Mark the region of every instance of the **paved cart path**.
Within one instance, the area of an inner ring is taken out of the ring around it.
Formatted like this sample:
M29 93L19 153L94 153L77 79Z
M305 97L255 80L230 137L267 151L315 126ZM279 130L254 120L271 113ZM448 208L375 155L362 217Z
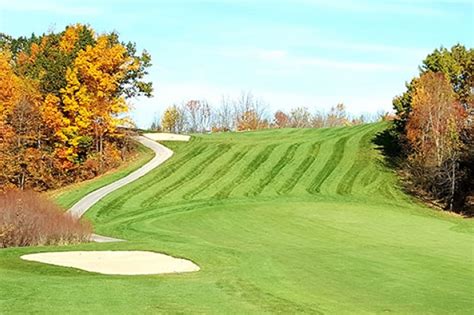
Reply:
M100 200L109 194L147 174L149 172L163 163L173 155L173 151L162 145L154 141L142 136L135 137L135 139L155 152L155 157L137 170L122 178L112 183L90 193L82 198L67 211L69 213L76 217L80 217ZM93 234L91 238L92 241L101 242L108 242L121 241L121 240L99 235Z

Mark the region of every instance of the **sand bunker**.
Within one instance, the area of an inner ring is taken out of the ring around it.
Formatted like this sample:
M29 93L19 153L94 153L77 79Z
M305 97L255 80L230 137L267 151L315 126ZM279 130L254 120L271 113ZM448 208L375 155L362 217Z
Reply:
M188 260L157 253L144 251L73 251L71 252L58 252L27 254L20 257L25 260L39 262L60 266L71 267L81 269L87 271L111 275L136 275L159 274L189 272L199 271L200 267Z
M189 135L185 135L166 133L145 133L144 136L152 140L157 141L187 141L191 140Z

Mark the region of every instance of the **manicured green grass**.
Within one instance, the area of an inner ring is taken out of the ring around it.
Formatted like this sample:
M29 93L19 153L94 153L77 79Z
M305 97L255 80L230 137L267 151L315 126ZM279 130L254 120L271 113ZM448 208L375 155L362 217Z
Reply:
M66 209L70 207L84 196L91 192L96 190L128 175L153 158L153 152L142 144L137 143L137 152L131 159L129 162L122 165L116 169L110 171L96 178L71 185L47 193L48 197L52 198L60 205Z
M190 143L169 143L176 153L166 164L139 180L105 198L87 214L100 234L127 239L129 242L46 248L14 248L0 251L0 312L11 313L37 312L42 313L273 313L400 313L472 314L474 310L474 292L473 221L427 209L404 194L397 186L395 174L384 166L383 159L372 140L387 127L384 123L345 128L281 130L196 136ZM200 265L201 271L195 273L157 276L107 276L20 260L22 254L41 251L135 249L151 250L188 258Z

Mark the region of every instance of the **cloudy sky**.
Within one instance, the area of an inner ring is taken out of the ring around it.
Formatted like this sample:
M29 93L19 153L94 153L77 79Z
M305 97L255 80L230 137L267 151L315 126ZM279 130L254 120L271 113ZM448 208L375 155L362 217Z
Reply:
M155 86L155 97L151 99L135 99L133 115L141 127L149 125L155 113L160 113L168 105L191 99L205 99L216 104L223 95L238 96L242 90L250 91L270 105L270 110L306 106L313 111L326 109L343 101L352 113L360 113L391 109L391 98L403 91L405 82L417 73L417 67L425 56L435 48L442 46L447 47L460 43L470 47L474 47L474 0L362 0L358 1L272 0L178 0L52 1L22 1L0 0L0 31L15 36L41 34L50 30L61 31L66 25L79 22L89 24L99 32L117 31L124 40L135 41L140 49L146 49L152 54L153 66L149 75Z

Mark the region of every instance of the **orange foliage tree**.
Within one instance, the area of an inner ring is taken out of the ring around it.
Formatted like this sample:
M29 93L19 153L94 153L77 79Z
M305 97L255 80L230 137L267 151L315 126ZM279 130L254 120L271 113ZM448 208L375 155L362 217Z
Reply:
M13 71L9 62L9 56L4 53L0 53L0 72L5 75L0 78L0 114L0 169L2 169L0 180L4 187L13 186L24 187L26 180L29 174L30 179L36 185L43 186L44 181L47 180L50 174L47 166L44 162L49 157L41 153L41 142L44 132L44 128L41 123L39 108L41 103L41 97L37 92L37 88L34 81L18 77Z
M450 206L452 210L456 188L458 167L462 147L461 134L465 126L465 111L458 101L450 83L444 74L440 73L426 72L415 83L411 109L406 128L406 133L411 149L409 160L418 173L417 180L425 184L430 183L436 183L436 186L430 185L432 191L441 196L448 193Z
M137 56L134 43L121 43L115 33L97 34L88 26L78 24L67 27L63 32L17 39L0 33L0 122L0 165L5 170L0 176L0 187L15 186L22 188L48 189L64 182L73 181L80 177L90 177L118 164L122 156L125 135L116 128L122 123L129 108L127 98L141 95L150 96L152 91L151 83L143 81L147 69L151 64L149 55L145 52Z
M390 131L393 142L399 145L399 156L403 161L409 155L409 164L420 163L425 166L416 169L423 170L432 169L433 173L443 174L438 176L421 176L408 169L408 174L412 181L417 182L422 181L421 185L430 197L434 197L446 207L453 208L453 190L457 191L454 197L454 210L474 214L474 205L471 200L474 193L474 136L472 129L474 118L474 95L472 91L474 84L474 49L458 44L448 49L444 48L436 49L424 59L420 67L420 77L416 77L406 84L406 92L394 98L393 103L396 114L393 127ZM445 170L440 173L434 170L441 168ZM451 90L446 86L446 81L450 84ZM440 74L444 74L444 80Z
M284 128L288 126L290 119L290 117L285 113L279 110L280 111L275 112L274 117L274 124L276 128Z
M250 109L245 111L238 116L236 125L238 131L246 131L262 129L268 128L268 122L265 120L260 118L260 115L256 112L258 111L254 110Z

